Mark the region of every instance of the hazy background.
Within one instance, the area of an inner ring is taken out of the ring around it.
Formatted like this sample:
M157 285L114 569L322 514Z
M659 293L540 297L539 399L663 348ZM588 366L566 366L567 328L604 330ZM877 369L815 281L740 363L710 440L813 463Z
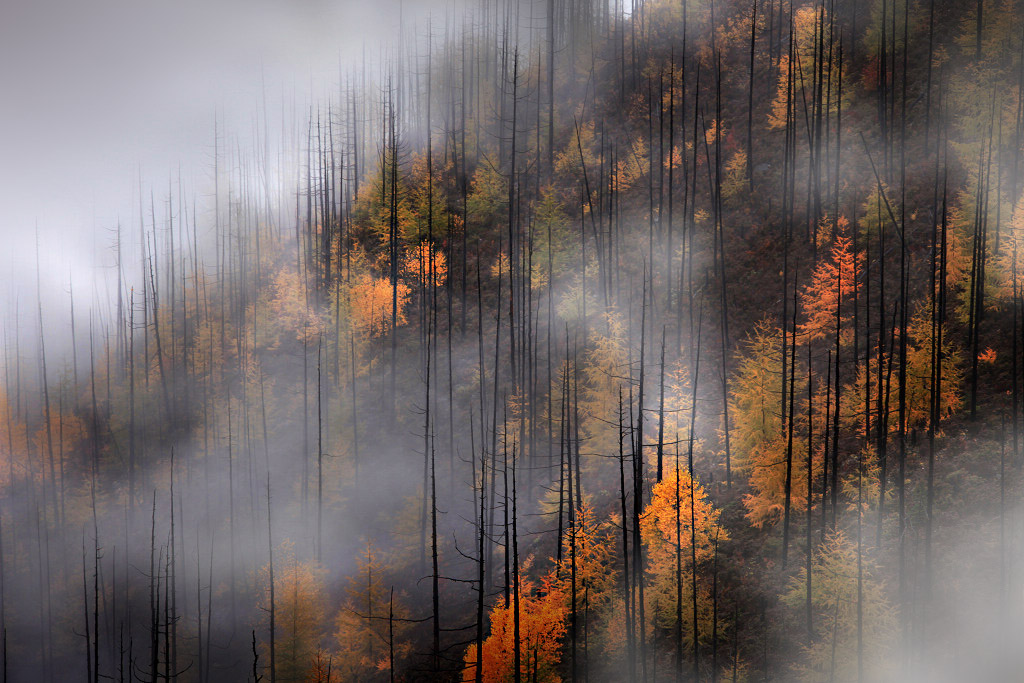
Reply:
M34 299L33 228L39 228L44 292L65 289L73 277L76 297L97 286L97 266L110 265L110 246L117 221L137 229L139 176L146 196L152 186L165 196L170 178L201 196L211 191L215 116L228 142L249 148L264 111L271 134L279 133L292 110L302 113L309 101L321 101L338 87L340 71L358 67L364 57L372 63L403 24L425 23L431 13L439 18L454 2L412 2L408 0L232 0L168 2L164 0L4 0L0 5L0 271L0 300L15 291Z

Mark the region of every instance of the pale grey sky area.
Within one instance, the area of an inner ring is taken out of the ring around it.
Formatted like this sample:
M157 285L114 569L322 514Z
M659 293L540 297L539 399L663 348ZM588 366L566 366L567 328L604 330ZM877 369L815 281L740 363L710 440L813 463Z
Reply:
M398 34L399 22L425 21L428 12L441 17L451 2L317 0L1 0L0 5L0 239L0 299L17 289L23 297L34 298L34 226L39 228L44 289L65 287L70 272L75 279L76 296L88 294L118 219L129 226L137 217L137 190L140 171L145 187L167 188L168 178L181 172L183 185L201 193L211 173L214 115L236 140L250 140L264 90L271 124L279 129L282 99L293 99L302 109L311 98L322 101L338 84L339 65L357 65L366 45L369 59L377 55L382 44Z

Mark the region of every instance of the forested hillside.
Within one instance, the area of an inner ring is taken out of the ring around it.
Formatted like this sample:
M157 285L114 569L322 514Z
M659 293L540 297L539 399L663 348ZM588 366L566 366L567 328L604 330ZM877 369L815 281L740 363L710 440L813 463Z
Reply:
M632 0L480 0L441 11L339 70L338 82L305 111L283 100L280 135L257 112L255 134L210 123L208 183L194 192L177 178L142 178L121 223L105 227L113 289L76 284L60 297L44 297L38 280L9 283L0 402L0 681L432 681L542 683L561 681L1016 681L1024 664L1021 372L1024 241L1024 7L1015 0Z

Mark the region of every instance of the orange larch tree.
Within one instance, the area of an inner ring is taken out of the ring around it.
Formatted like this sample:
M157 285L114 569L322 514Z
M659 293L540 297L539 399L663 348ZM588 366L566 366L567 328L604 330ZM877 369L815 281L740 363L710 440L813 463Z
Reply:
M403 658L408 655L411 646L403 640L398 640L408 628L407 611L403 604L396 600L391 588L386 582L385 565L372 545L368 544L364 557L360 559L358 571L350 578L345 600L335 619L335 637L337 648L333 654L333 663L342 680L357 680L362 681L389 680L392 657Z
M546 575L539 586L528 580L521 580L519 604L520 637L519 642L522 658L521 680L539 683L558 683L562 680L559 671L563 638L566 631L566 595L552 572ZM491 627L490 634L483 643L482 666L482 680L486 683L508 683L515 680L514 659L515 642L514 633L515 601L508 605L502 596L489 613ZM466 652L461 680L465 683L476 681L476 644L471 644Z
M801 310L806 314L806 321L799 326L799 333L809 335L810 340L820 340L836 331L837 306L840 311L842 342L848 343L853 331L846 328L853 315L852 306L853 296L857 293L860 262L859 256L853 252L851 237L846 234L847 222L845 218L839 217L839 230L834 239L829 258L820 260L814 270L811 282L805 287L801 297Z
M646 564L648 587L645 594L647 613L653 615L653 627L668 636L681 627L684 641L692 645L693 625L693 587L696 582L698 612L697 629L699 640L705 641L711 638L712 603L711 582L705 569L715 556L716 545L728 539L729 535L719 524L720 511L714 506L703 486L692 479L686 469L667 468L662 480L653 486L650 500L641 519L641 531L647 554ZM677 604L680 594L682 601L682 624L678 623Z
M404 258L403 269L405 276L426 287L437 287L444 284L447 274L447 260L443 251L435 250L432 243L424 241L406 251Z

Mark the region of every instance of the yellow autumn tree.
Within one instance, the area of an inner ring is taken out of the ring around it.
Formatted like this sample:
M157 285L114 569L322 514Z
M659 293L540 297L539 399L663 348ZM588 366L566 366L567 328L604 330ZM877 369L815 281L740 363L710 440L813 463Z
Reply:
M276 349L283 341L292 340L311 342L315 340L326 324L315 306L311 301L301 276L292 265L284 265L275 272L265 312L266 317L261 334L268 349Z
M596 517L589 504L585 500L582 506L576 510L574 520L563 533L561 559L557 566L556 578L566 601L566 608L570 609L572 594L571 578L573 566L573 551L575 546L575 565L578 605L586 597L588 612L597 613L606 607L613 593L616 572L612 566L614 541L610 525Z
M593 333L583 362L579 369L579 398L582 426L588 438L608 452L617 452L618 431L616 426L618 411L619 392L624 383L622 378L628 374L629 352L625 337L625 326L621 317L616 312L608 312L605 316L605 330ZM624 395L622 400L627 401L628 397Z
M749 481L750 492L744 495L743 502L747 510L746 516L752 525L759 528L779 521L785 513L787 458L791 459L790 474L790 505L792 511L806 510L808 503L807 468L807 439L797 431L794 435L791 454L789 448L788 432L781 433L772 439L762 443L754 450ZM821 464L820 454L816 452L813 456L811 477L816 480L819 475Z
M285 542L275 553L274 581L275 645L275 670L277 681L303 681L320 648L325 619L324 607L325 597L324 578L326 571L313 560L297 560L292 542ZM270 598L270 574L268 564L260 572L261 588L258 606L263 614L264 628L269 628ZM265 639L261 647L261 661L270 666L270 652L269 639Z
M624 148L620 157L614 167L614 174L612 178L612 185L616 193L627 191L641 180L647 172L646 160L648 156L648 146L644 138L636 137L628 148Z
M867 431L875 430L877 414L876 399L879 392L879 360L876 354L872 353L867 362L858 363L854 380L850 385L844 387L841 397L841 418L844 428L863 437ZM888 376L888 392L883 398L883 408L886 400L890 406L894 406L898 384L898 374L895 370L887 376L887 368L889 364L889 354L883 353L881 362L883 384ZM895 418L890 415L891 426L895 427ZM871 392L867 394L869 384Z
M787 424L790 378L786 376L787 406L782 405L782 331L765 321L761 321L747 340L745 352L740 359L736 375L732 382L730 410L733 416L735 468L749 475L750 491L742 497L749 521L757 528L777 521L784 512L786 497L786 463L789 452L789 429ZM793 406L793 440L790 476L790 505L795 511L807 506L807 453L806 426L800 419L806 412L807 371L798 367L791 386L795 402ZM821 466L820 459L815 455L812 474Z
M583 177L585 165L587 174L593 174L599 166L600 158L594 150L599 146L595 133L595 122L587 121L579 125L566 140L565 147L554 156L555 171L564 177L577 181Z
M436 287L444 284L448 269L446 256L443 251L435 250L431 243L425 241L407 250L403 262L403 271L406 277L428 287Z
M534 230L534 239L531 280L531 286L536 290L542 289L549 284L550 280L560 277L563 273L570 270L577 256L575 249L577 245L576 236L570 228L570 223L559 198L558 190L549 184L542 188L542 197L536 205L536 226Z
M379 278L369 273L363 273L354 277L349 290L349 312L353 327L357 333L373 337L380 336L390 332L392 324L393 295L397 292L397 305L395 309L395 325L400 326L407 322L405 310L409 300L409 286L401 281L397 282L394 291L388 278Z
M835 680L890 680L893 672L886 669L897 631L896 609L887 599L883 582L875 577L875 568L867 557L862 557L863 572L858 580L857 547L841 530L829 535L814 555L811 568L811 595L814 635L810 643L803 646L803 656L795 667L794 673L799 679L810 681ZM806 604L806 567L791 579L788 590L782 597L783 603L795 614L802 618ZM864 671L858 673L858 636L862 639ZM858 610L861 615L861 625L858 629Z
M1018 200L1013 210L1011 221L1004 226L1000 234L999 249L987 267L993 271L993 287L986 294L992 302L1001 306L1012 305L1015 283L1019 297L1024 280L1024 201Z
M782 129L786 127L790 113L790 61L788 55L782 55L779 59L777 67L777 77L776 94L772 102L768 120L768 128L773 129Z
M681 356L674 362L667 365L665 371L665 403L663 435L666 441L676 438L688 439L693 398L691 369ZM653 424L649 428L651 433L655 435L660 428L660 389L653 414L649 418Z
M841 476L839 484L842 498L845 502L845 507L848 511L856 512L859 508L862 514L867 515L873 510L878 511L879 496L881 489L881 471L880 462L874 444L869 443L864 445L856 455L857 465L852 471L847 472ZM895 487L887 486L885 497L886 506L893 504L896 494Z
M451 177L454 172L452 158L447 155L440 155L435 152L431 158L431 169L428 173L427 155L423 153L413 153L408 180L410 214L400 226L400 233L405 240L412 242L429 239L432 232L435 238L446 232L448 228L449 216L445 199L445 179Z
M888 410L888 431L899 429L899 403L900 369L897 336L893 355L882 353L880 374L878 355L872 355L868 361L859 363L854 381L842 393L842 418L847 428L863 436L866 428L875 429L879 418L877 399L880 379L884 386L882 390L882 411ZM906 380L905 413L906 429L927 428L930 424L933 365L933 333L929 306L925 303L910 320L907 333ZM943 328L940 353L942 357L938 417L940 422L954 413L961 407L964 364L963 355L947 328ZM870 384L870 398L865 405L865 397Z
M352 210L353 231L358 234L370 236L379 244L388 245L394 217L397 237L400 241L414 239L416 235L417 217L412 202L414 191L410 186L412 175L406 171L401 152L388 145L366 177L369 182L362 182ZM397 187L392 187L392 173L396 164L399 166L397 174Z
M730 383L730 413L732 420L732 444L735 454L734 467L741 471L749 471L754 460L755 451L765 442L776 437L780 433L783 422L781 411L782 376L781 331L765 319L758 322L745 342L735 375Z
M930 312L926 305L922 307L909 323L908 331L906 397L908 428L929 426L930 421L933 362L932 356L933 336ZM962 403L961 385L964 372L963 356L957 346L952 340L952 334L943 326L941 347L938 351L942 358L940 382L938 416L939 422L959 410Z
M560 683L559 666L567 614L566 597L553 573L548 573L539 586L528 580L520 580L519 619L520 674L522 680L540 683ZM482 643L482 680L486 683L510 683L516 679L514 651L516 645L514 624L516 605L514 596L507 605L503 597L499 597L497 604L489 612L490 634ZM475 643L467 649L461 681L471 683L476 680L477 647ZM528 562L521 572L528 570Z
M771 105L767 123L770 129L781 129L787 126L787 116L792 115L799 121L804 115L809 102L802 94L812 89L819 67L816 63L818 55L818 45L822 32L827 32L830 19L824 11L819 12L818 5L804 5L794 10L792 24L794 45L792 62L789 54L782 54L778 60L776 93ZM828 105L828 112L838 107L840 93L838 88L841 65L839 59L831 59L821 66L823 84L832 91L822 94L822 105Z
M677 626L676 603L680 581L684 605L682 627L684 639L692 643L693 625L692 603L693 589L693 550L696 554L697 569L698 631L701 641L711 637L712 601L710 582L704 569L714 556L716 545L728 539L728 533L718 525L720 513L714 506L702 485L692 479L686 469L680 469L677 478L676 468L667 468L662 480L653 486L651 498L641 519L641 532L647 553L646 560L648 587L645 594L649 614L653 614L654 628L667 634L673 633ZM693 508L691 525L691 504Z
M974 290L976 252L980 247L975 231L975 224L979 213L989 212L988 221L995 223L995 210L984 201L979 211L976 188L978 183L975 172L969 179L967 187L959 193L956 205L950 209L946 239L946 290L950 316L965 324L970 320ZM1010 219L1008 228L1003 228L1009 235L1000 234L999 241L991 231L983 241L986 253L984 275L980 283L983 288L983 305L987 308L998 308L1009 303L1012 291L1013 261L1013 245L1012 236L1016 231L1016 219ZM997 204L997 198L993 197L991 204ZM1017 256L1019 264L1021 256L1019 250ZM1000 253L996 254L997 245Z
M390 655L393 646L396 659L405 658L411 647L402 639L408 625L405 620L408 615L405 606L393 595L384 573L384 565L372 544L367 544L365 555L361 558L357 572L349 579L345 600L335 619L335 633L336 649L333 653L333 665L341 680L364 681L388 680L390 676ZM395 639L392 643L390 634L393 630Z
M467 201L467 210L469 223L465 226L469 235L477 234L492 226L500 224L507 209L508 191L507 179L494 164L485 161L479 164L474 172Z
M725 200L730 201L737 199L742 199L744 189L748 187L746 178L748 159L745 151L737 150L730 157L725 166L725 174L722 180L722 195Z

